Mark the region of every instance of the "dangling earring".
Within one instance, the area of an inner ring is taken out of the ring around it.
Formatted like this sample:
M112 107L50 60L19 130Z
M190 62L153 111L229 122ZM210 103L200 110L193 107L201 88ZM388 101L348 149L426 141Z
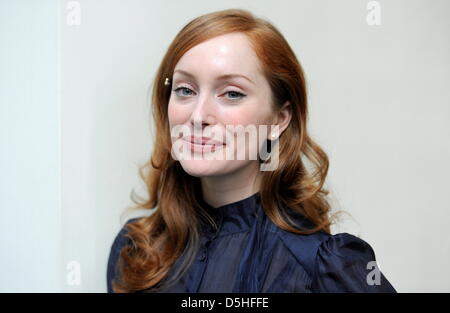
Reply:
M267 155L268 153L266 160L270 157L270 155L272 152L272 141L275 141L277 137L276 134L272 133L273 134L270 134L269 138L266 139L264 145L263 150L267 151ZM260 163L265 162L265 160L258 158ZM261 150L260 152L262 152ZM264 154L265 156L265 153Z

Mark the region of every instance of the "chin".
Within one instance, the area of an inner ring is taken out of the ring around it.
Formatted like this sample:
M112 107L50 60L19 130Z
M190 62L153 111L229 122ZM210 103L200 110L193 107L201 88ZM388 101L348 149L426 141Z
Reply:
M221 162L217 160L183 160L179 162L183 168L185 172L192 176L197 177L218 176L222 175L227 174L227 167Z

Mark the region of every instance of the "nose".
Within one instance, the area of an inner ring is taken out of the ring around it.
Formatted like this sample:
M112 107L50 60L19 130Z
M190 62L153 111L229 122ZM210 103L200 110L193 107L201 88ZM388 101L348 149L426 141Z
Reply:
M198 101L196 102L190 118L191 125L195 128L193 129L201 130L208 125L215 124L215 104L213 100L206 94L203 95L198 97Z

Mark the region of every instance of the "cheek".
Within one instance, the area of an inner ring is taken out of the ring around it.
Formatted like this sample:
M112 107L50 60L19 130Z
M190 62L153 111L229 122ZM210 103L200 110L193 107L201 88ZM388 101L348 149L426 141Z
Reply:
M267 138L268 128L261 127L261 125L266 125L270 112L265 111L260 108L251 107L249 108L245 108L238 110L231 110L227 112L222 121L226 125L243 125L245 129L245 127L251 125L255 125L256 137L250 137L254 139L247 138L247 136L244 130L240 128L235 130L236 131L228 134L233 136L235 141L237 141L239 136L243 142L247 142L247 140L252 140L250 145L246 144L245 149L253 152L257 149L261 148L264 141ZM254 143L253 140L256 140Z
M182 124L186 122L189 119L190 113L185 107L169 102L168 109L168 116L169 124L172 125Z
M224 124L237 125L252 125L252 124L257 126L261 124L264 124L267 119L267 114L264 110L258 109L248 108L244 108L240 110L227 111L227 114L223 115L222 121Z

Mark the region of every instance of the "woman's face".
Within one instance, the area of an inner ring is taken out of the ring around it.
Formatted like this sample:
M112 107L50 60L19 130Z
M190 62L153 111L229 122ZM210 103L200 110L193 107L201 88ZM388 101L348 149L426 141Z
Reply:
M270 125L274 123L279 124L280 120L275 114L272 107L270 87L262 72L258 58L251 47L247 37L242 33L229 33L198 44L185 53L175 66L168 109L169 124L172 140L172 156L179 161L186 172L193 176L200 177L225 175L234 172L251 164L259 164L257 157L262 148L262 144L270 135ZM190 139L200 143L202 138L211 144L192 144ZM288 123L284 123L279 129L280 133ZM265 131L261 126L268 125ZM248 135L253 128L253 135ZM241 125L241 129L234 127Z

